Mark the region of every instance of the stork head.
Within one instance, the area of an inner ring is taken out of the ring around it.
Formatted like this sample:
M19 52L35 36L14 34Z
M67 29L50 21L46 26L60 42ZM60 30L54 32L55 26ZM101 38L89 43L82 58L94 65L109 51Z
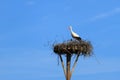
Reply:
M69 26L69 30L72 30L72 26Z

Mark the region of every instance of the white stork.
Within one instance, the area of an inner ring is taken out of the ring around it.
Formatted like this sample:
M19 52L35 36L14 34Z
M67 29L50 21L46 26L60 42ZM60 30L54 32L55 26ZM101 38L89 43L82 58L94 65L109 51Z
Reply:
M72 30L72 26L69 26L69 29L71 33L71 36L75 39L80 41L81 39L79 35Z

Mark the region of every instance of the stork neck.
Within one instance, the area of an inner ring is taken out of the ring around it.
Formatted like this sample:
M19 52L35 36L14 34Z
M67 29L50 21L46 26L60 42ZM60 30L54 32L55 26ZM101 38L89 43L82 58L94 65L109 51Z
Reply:
M70 28L70 31L73 32L72 28Z

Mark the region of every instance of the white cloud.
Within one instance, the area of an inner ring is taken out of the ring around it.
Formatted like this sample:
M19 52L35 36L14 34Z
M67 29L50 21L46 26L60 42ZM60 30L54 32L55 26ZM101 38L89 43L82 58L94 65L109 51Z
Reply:
M102 13L98 15L97 15L90 19L90 21L94 21L100 19L114 15L118 13L120 13L120 8L116 8L108 12Z

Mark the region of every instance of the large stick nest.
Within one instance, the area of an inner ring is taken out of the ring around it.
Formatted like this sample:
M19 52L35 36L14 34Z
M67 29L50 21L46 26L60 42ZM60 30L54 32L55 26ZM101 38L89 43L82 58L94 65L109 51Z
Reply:
M77 54L75 55L80 54L84 56L88 56L92 55L92 52L93 48L90 42L91 41L87 41L81 40L82 41L74 40L70 40L62 43L54 44L53 47L54 52L59 55L70 54Z

